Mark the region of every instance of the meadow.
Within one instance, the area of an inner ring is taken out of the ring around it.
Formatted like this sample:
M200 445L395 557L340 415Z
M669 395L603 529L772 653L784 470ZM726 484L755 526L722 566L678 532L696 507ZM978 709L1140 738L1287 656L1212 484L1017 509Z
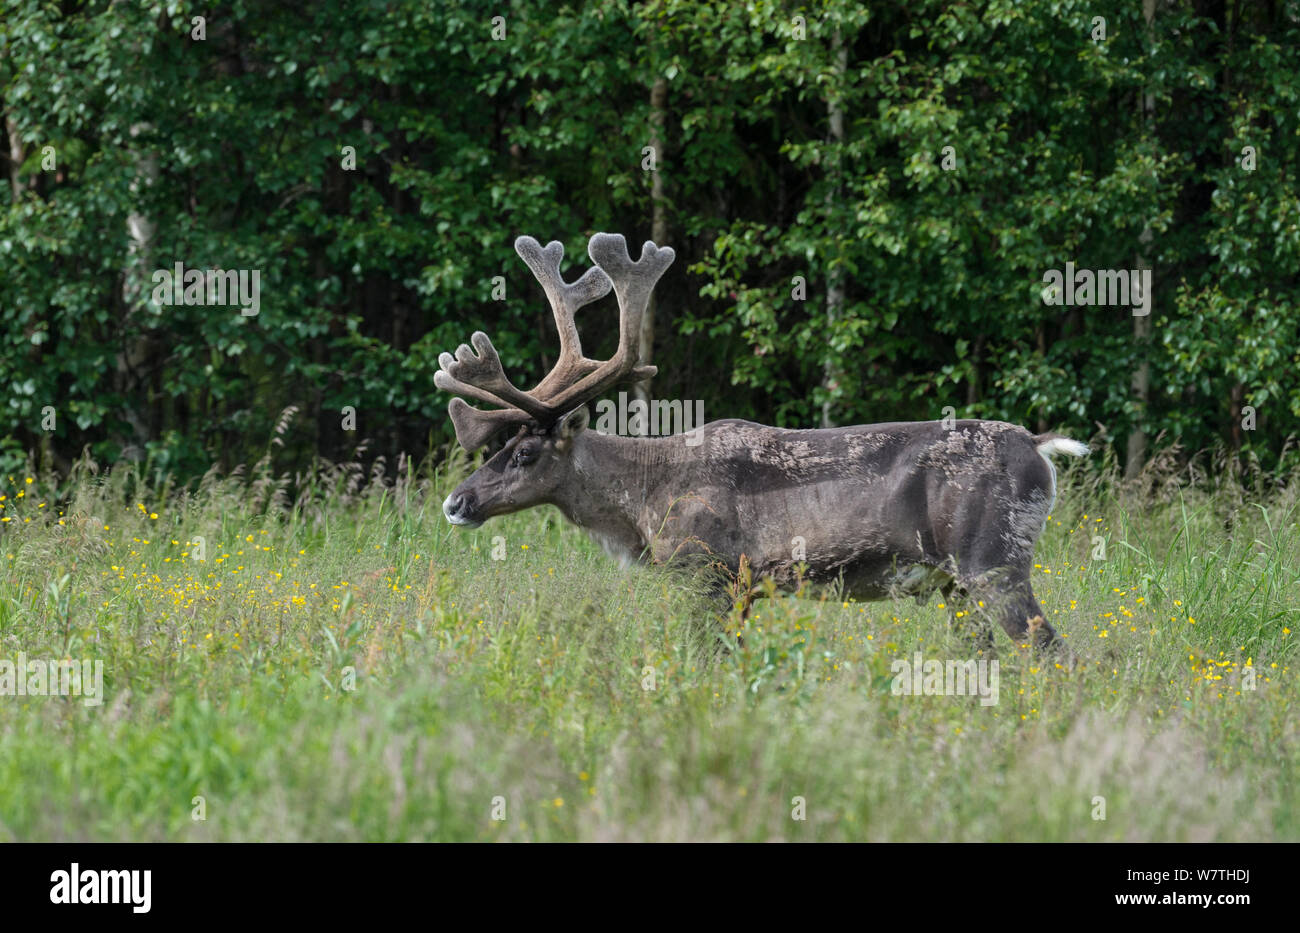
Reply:
M85 460L63 481L27 472L0 478L0 657L102 659L105 701L96 707L69 696L0 696L0 841L445 840L1223 841L1300 839L1300 770L1295 647L1300 608L1297 484L1157 461L1137 487L1120 485L1112 468L1071 466L1037 552L1034 584L1046 611L1081 659L1074 671L1016 649L999 630L1000 695L994 706L969 696L900 696L891 689L896 658L963 658L965 642L949 629L942 600L854 603L829 590L758 600L748 619L715 616L694 575L671 567L620 568L549 507L491 521L472 532L447 525L439 503L469 467L462 456L442 464L322 465L292 482L262 464L181 488L126 466L103 471Z

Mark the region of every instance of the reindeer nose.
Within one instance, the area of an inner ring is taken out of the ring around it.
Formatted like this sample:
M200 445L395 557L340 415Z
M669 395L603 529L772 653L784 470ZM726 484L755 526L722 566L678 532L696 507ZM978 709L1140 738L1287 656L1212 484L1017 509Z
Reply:
M443 502L444 515L452 524L471 524L474 520L470 517L476 505L476 497L472 491L463 492L455 491Z

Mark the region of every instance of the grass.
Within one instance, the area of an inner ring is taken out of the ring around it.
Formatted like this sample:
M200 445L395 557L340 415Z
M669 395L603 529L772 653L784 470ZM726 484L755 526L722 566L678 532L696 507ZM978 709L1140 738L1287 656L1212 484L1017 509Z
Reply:
M999 631L1000 702L984 707L975 696L894 696L893 660L963 657L938 602L848 603L827 592L761 600L731 648L688 575L659 566L624 572L550 508L495 520L473 532L448 526L438 505L465 468L462 462L420 472L403 463L395 476L334 466L300 479L298 496L266 472L207 479L190 491L148 485L130 468L99 475L86 463L58 488L42 477L0 477L0 656L103 660L105 702L89 708L79 697L0 696L0 840L1300 840L1295 644L1300 611L1300 543L1295 485L1274 491L1153 483L1139 496L1077 468L1062 477L1061 498L1039 545L1034 584L1052 622L1084 660L1072 673L1018 652Z

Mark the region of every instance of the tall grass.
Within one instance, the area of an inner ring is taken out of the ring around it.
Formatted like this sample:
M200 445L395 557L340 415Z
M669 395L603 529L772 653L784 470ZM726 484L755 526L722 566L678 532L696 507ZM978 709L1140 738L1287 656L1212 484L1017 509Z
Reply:
M759 600L749 618L721 620L744 639L731 640L689 573L659 566L622 571L552 509L535 509L468 532L445 523L438 504L468 467L462 457L446 464L323 465L304 477L272 476L266 459L246 474L209 476L185 490L123 467L102 473L86 461L62 485L43 477L0 477L0 657L102 659L106 702L91 708L75 697L0 696L0 840L1215 840L1300 839L1295 653L1300 574L1296 487L1156 465L1137 487L1122 487L1111 470L1063 472L1058 503L1039 546L1034 582L1048 615L1083 660L1073 673L1019 652L999 632L1000 702L985 707L974 697L893 695L894 659L963 657L965 643L948 629L940 600L859 604L824 591Z

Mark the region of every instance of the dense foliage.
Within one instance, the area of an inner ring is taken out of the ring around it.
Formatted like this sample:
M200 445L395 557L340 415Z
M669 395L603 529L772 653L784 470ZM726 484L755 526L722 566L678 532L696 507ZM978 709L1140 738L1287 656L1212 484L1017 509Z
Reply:
M443 395L432 385L437 356L485 328L521 384L541 376L556 347L542 294L510 246L518 233L564 240L571 269L585 266L585 237L600 229L647 240L657 213L679 255L657 301L654 395L704 399L706 413L791 425L967 416L996 417L1110 440L1122 460L1133 432L1195 450L1222 444L1276 464L1300 422L1300 184L1300 3L1203 0L1100 7L1072 0L817 2L812 4L514 0L492 4L443 0L224 3L2 0L0 91L8 179L0 204L0 453L9 465L33 450L58 467L88 446L100 459L137 458L183 477L255 456L279 426L286 459L351 456L364 440L372 453L421 452L450 440ZM1042 275L1069 262L1088 270L1153 268L1150 317L1135 317L1127 306L1045 305ZM152 274L180 263L187 268L259 270L260 310L155 302ZM611 300L579 321L596 348L613 346ZM658 198L643 150L657 132ZM493 277L505 277L505 300L493 299Z

